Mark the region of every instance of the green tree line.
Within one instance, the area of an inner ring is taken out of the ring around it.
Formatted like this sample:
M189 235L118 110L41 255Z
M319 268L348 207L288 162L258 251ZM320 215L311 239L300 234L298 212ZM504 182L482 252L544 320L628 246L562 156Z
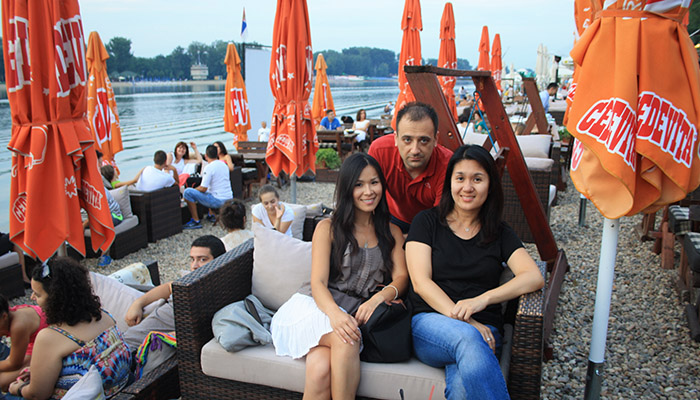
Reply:
M121 77L128 79L191 79L190 70L192 65L200 62L208 67L210 80L218 76L225 79L226 73L225 58L227 42L218 40L208 44L194 41L186 48L178 46L169 55L158 55L154 57L138 57L133 54L131 40L124 37L114 37L104 44L111 58L106 61L111 80L116 81ZM398 54L390 50L366 47L351 47L341 51L327 50L314 53L314 63L318 54L323 54L328 66L327 74L332 75L351 75L381 77L388 77L398 74ZM472 69L470 63L465 59L458 59L458 69ZM0 62L0 81L5 81L4 64ZM437 59L423 59L424 64L437 65ZM0 51L3 44L0 39ZM241 50L240 44L238 48L240 54Z

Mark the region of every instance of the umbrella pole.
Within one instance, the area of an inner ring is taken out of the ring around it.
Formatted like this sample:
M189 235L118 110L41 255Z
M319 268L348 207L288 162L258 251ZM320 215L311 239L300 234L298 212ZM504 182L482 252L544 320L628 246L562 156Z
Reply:
M593 325L584 399L588 400L599 399L601 390L606 339L609 317L611 299L614 277L614 271L619 230L619 220L605 218L602 236L594 313Z
M296 192L297 186L297 179L296 174L292 173L290 177L291 203L296 204L297 202L297 190Z
M580 228L585 226L586 212L587 201L586 197L582 194L580 194L579 216L578 224Z

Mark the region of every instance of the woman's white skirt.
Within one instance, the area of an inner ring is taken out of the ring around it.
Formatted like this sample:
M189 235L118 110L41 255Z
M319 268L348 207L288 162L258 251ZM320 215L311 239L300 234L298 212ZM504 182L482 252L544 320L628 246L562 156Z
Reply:
M304 357L313 347L317 347L322 336L333 331L328 316L318 308L314 300L311 296L295 293L288 301L284 303L274 315L271 322L271 335L277 356L289 356L296 359Z

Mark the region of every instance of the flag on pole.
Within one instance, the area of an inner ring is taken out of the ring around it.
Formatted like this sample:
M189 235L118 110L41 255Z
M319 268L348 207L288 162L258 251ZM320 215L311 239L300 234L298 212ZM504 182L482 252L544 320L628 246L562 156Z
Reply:
M247 39L248 32L246 19L245 12L245 8L243 8L242 24L241 31L241 37L243 42L245 42Z

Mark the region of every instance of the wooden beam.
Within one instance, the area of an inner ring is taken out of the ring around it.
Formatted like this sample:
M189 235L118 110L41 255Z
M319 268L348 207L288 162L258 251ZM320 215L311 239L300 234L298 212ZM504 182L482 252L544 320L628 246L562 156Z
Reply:
M532 78L523 77L523 85L531 107L532 111L530 118L534 117L535 123L538 129L538 134L548 134L548 124L546 118L544 109L535 80ZM532 129L532 123L529 118L524 131L523 134L529 134ZM527 130L527 126L531 126L529 130Z

